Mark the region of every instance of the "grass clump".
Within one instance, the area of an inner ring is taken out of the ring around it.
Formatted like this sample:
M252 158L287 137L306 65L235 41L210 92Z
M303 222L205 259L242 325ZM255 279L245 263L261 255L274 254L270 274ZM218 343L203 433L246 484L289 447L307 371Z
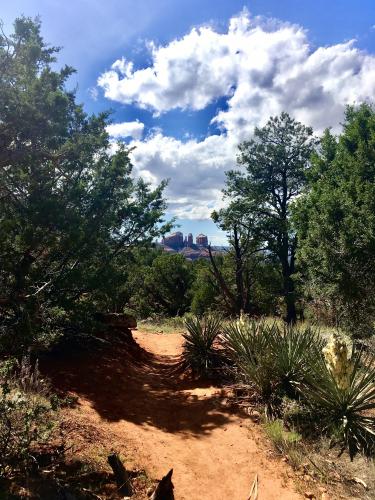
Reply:
M283 421L279 419L264 422L264 429L267 436L273 444L276 449L279 453L288 457L289 462L293 468L298 468L303 460L303 454L301 449L300 451L300 443L302 436L297 432L293 430L287 430L284 426Z

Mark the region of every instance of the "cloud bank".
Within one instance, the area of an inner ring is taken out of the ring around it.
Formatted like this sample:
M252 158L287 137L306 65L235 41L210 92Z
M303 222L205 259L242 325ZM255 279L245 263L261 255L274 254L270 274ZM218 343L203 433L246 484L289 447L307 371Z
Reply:
M220 202L225 170L234 167L237 144L251 135L254 127L264 125L270 116L285 110L298 120L313 127L319 134L327 125L338 131L346 105L375 99L375 56L359 50L352 41L325 47L312 47L305 30L298 26L267 19L251 18L246 10L230 20L227 31L222 33L209 26L192 29L188 34L162 47L150 42L151 61L148 67L135 69L132 62L124 58L115 61L110 70L99 76L98 83L108 99L150 110L158 117L174 109L201 110L218 99L225 98L227 103L225 110L219 110L211 121L222 131L221 136L210 136L201 141L191 140L184 142L158 133L141 141L141 135L131 134L137 147L133 155L136 169L155 183L166 177L171 179L168 195L171 209L176 216L187 218L206 218Z

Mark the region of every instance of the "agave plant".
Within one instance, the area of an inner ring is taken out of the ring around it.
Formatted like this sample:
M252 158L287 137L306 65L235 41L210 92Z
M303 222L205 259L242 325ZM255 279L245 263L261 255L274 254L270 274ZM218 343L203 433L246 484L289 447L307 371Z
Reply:
M198 316L192 317L186 317L185 324L188 333L183 334L184 340L183 355L182 353L183 362L182 364L184 369L191 369L194 374L201 375L208 375L212 369L217 366L219 357L214 347L214 343L218 335L221 324L221 320L220 316L209 314L200 319Z
M375 453L375 419L374 415L375 405L375 360L363 355L363 352L353 353L351 357L351 367L345 383L343 383L343 378L336 373L329 364L321 356L321 363L315 368L319 371L316 378L312 380L304 389L304 394L314 413L320 416L324 431L335 436L342 445L342 452L347 446L351 459L360 451L368 455Z

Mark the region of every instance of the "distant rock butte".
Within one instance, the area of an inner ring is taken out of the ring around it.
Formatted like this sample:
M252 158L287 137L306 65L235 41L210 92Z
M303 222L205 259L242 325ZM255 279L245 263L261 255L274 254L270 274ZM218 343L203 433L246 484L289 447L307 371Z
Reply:
M208 244L208 237L202 233L196 236L196 244L193 243L193 235L190 233L184 237L183 232L178 231L165 236L162 240L161 244L159 243L167 253L179 253L189 260L195 260L201 258L209 259ZM219 254L227 251L226 247L212 247L213 254Z

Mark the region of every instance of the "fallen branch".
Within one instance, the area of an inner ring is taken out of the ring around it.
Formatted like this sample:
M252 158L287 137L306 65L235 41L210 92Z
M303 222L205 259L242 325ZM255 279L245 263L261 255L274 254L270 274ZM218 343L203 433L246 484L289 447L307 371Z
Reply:
M248 497L247 500L257 500L258 498L258 474L256 474Z

